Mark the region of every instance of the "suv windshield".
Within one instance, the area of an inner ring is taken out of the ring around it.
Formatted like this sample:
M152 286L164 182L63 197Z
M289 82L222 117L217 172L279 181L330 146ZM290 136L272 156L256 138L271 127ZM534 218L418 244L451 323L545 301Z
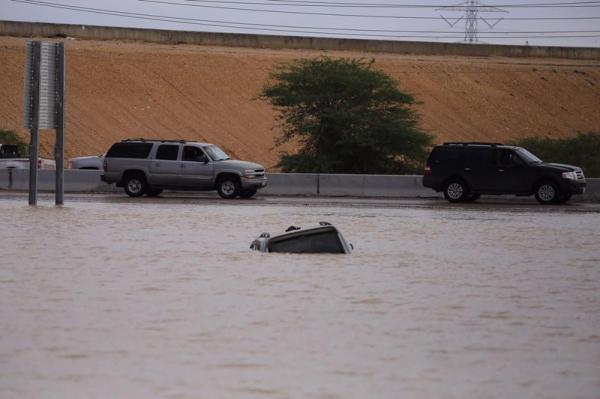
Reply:
M203 148L204 150L209 156L213 161L219 161L226 160L230 159L228 155L216 145L211 145Z
M521 148L516 148L516 151L523 160L528 163L542 163L543 161L525 149Z

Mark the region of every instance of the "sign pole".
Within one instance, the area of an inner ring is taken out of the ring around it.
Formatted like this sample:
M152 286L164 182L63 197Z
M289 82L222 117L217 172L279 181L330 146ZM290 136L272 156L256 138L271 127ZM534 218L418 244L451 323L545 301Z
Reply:
M56 179L55 184L55 201L56 205L63 205L64 201L64 123L65 105L64 101L65 93L65 54L64 43L59 43L56 47L56 136L55 153L56 171L55 175Z
M31 101L30 110L31 123L30 128L30 141L29 150L30 156L29 179L29 205L37 205L37 188L38 168L37 170L38 156L39 116L39 103L40 73L41 51L41 42L32 42L31 45L32 56L31 60L32 62L30 88Z

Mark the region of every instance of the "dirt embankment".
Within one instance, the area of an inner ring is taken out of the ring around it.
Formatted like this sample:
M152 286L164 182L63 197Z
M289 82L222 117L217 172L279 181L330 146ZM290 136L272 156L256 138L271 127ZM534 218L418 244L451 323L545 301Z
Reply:
M115 140L136 137L197 140L217 143L235 157L260 162L270 168L277 163L279 149L273 148L275 139L279 134L277 115L268 104L254 99L268 79L269 74L278 64L304 57L315 57L324 53L312 51L270 50L122 42L68 40L67 45L67 110L66 155L70 157L103 153ZM326 52L331 57L375 58L377 67L397 78L402 89L413 94L420 103L416 108L421 117L421 126L436 136L435 142L452 140L501 141L532 135L563 137L575 135L577 131L600 131L600 62L547 59L453 57L419 56L342 52ZM0 37L0 128L15 129L26 138L28 132L22 128L23 76L25 39ZM41 150L46 156L52 153L54 133L43 131L41 135Z

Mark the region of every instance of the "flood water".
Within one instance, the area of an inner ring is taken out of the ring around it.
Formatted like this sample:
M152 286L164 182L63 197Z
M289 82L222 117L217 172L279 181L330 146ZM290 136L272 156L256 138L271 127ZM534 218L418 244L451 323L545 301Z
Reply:
M600 216L593 213L488 206L431 208L324 206L265 206L251 202L165 202L133 200L121 203L75 202L58 209L47 203L32 209L21 200L0 200L0 398L410 398L585 398L600 399ZM278 232L290 225L307 226L322 220L336 224L356 249L352 255L295 255L254 253L247 248L262 231Z

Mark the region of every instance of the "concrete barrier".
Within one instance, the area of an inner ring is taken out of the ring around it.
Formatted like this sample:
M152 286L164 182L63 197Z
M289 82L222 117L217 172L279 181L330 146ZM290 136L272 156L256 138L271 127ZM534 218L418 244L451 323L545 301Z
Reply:
M263 195L295 195L318 196L340 196L396 198L425 198L442 197L442 194L422 186L422 175L363 175L341 174L299 174L269 173L269 185L259 192ZM89 170L65 170L65 192L122 192L122 189L105 183L100 179L101 171ZM10 190L23 191L28 190L28 170L5 170L0 170L0 190ZM588 178L586 193L580 196L574 196L574 200L593 201L600 201L600 178ZM55 183L55 172L51 170L40 170L38 176L38 191L54 191Z
M136 40L149 42L178 44L182 43L203 45L259 48L329 50L394 53L403 54L471 56L534 57L600 60L600 48L498 45L482 44L448 43L353 39L304 37L206 32L198 32L97 26L7 21L0 21L0 35L6 36L63 38L70 37L97 40Z
M318 195L319 191L319 174L293 174L271 173L267 175L269 181L267 187L261 190L261 193L269 195Z
M422 176L378 175L327 174L322 174L320 177L320 183L319 194L327 196L347 196L370 197L433 197L439 195L433 191L422 186Z
M112 185L106 184L100 179L101 171L93 170L65 170L64 177L64 192L112 192L121 190ZM6 169L0 171L0 189L13 190L28 190L29 186L29 170L25 169ZM38 191L55 191L55 171L51 170L38 170Z

